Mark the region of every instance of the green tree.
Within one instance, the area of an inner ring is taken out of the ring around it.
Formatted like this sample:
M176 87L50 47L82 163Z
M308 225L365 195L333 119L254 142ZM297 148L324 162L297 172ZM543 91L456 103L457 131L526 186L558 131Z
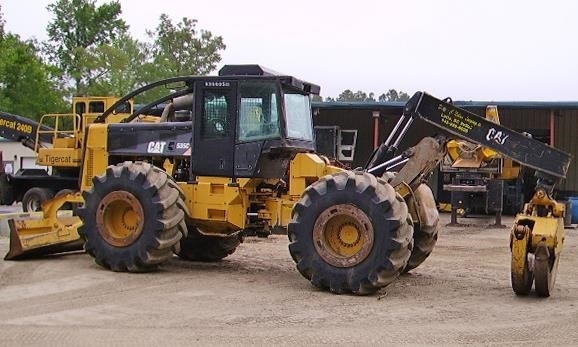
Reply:
M155 41L150 47L150 51L153 57L153 63L149 72L156 79L172 77L182 75L200 75L207 74L214 70L217 64L221 59L220 51L224 50L226 47L221 36L215 36L209 31L196 28L198 20L185 17L178 23L174 25L169 17L165 14L161 14L160 18L160 22L155 31L147 31L148 36Z
M347 101L362 102L366 102L375 101L374 93L372 93L366 94L366 93L362 91L352 92L352 91L348 89L344 91L338 96L337 101Z
M3 18L2 8L0 3L0 38L1 40L4 35L4 26L5 22Z
M61 94L53 80L53 71L42 62L34 41L22 41L17 34L5 33L0 39L0 52L2 52L2 59L0 59L0 110L29 117L37 120L43 113L62 112L67 109Z
M351 91L352 90L346 89L338 96L336 100L339 101L355 101L354 93Z
M87 75L89 75L87 82L87 92L91 95L103 95L120 96L140 87L146 82L146 74L147 64L150 64L150 54L147 45L125 34L121 36L109 45L102 45L88 50L83 64L87 69Z
M372 102L376 101L375 95L372 91L368 94L362 91L353 92L352 90L346 89L335 99L331 97L328 97L324 100L329 101L338 101L361 102ZM378 97L378 101L382 102L389 101L405 101L409 100L410 96L406 93L402 91L397 91L394 89L390 89L387 93L383 93Z
M54 19L48 24L47 31L49 39L45 47L45 52L50 61L62 71L64 77L74 81L74 93L79 94L85 94L89 85L94 77L93 67L89 62L94 62L95 58L90 56L92 50L102 45L110 44L117 38L126 33L128 27L123 19L119 18L121 11L121 5L117 0L97 6L95 0L59 0L47 6L48 11L54 15Z
M390 89L387 93L381 94L378 99L378 100L382 102L389 101L408 101L410 97L406 92L400 91L399 92L394 89Z

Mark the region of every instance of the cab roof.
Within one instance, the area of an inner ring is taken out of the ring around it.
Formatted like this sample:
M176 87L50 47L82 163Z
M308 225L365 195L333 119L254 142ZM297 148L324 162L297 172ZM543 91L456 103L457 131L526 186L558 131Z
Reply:
M309 82L304 81L292 76L280 73L268 68L255 64L243 64L239 65L225 65L218 71L218 76L222 77L231 76L254 76L275 77L280 79L282 83L286 84L308 93L312 94L319 95L320 91L320 86Z

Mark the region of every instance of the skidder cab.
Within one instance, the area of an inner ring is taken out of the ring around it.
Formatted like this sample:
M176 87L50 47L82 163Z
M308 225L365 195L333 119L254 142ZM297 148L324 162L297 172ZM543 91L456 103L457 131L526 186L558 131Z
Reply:
M152 84L126 96L130 98L157 86L181 84L181 88L143 107L126 119L124 123L132 121L141 114L156 113L160 115L159 122L168 124L117 124L109 126L108 149L111 163L117 158L127 159L126 155L143 156L153 155L153 161L160 161L160 167L166 158L181 167L179 180L194 180L196 176L204 175L237 178L280 178L285 174L290 160L296 153L315 151L309 93L319 94L319 87L290 76L280 75L256 65L228 65L219 70L219 76L200 76L175 78ZM109 115L105 112L96 122L102 121ZM187 167L186 173L181 169Z

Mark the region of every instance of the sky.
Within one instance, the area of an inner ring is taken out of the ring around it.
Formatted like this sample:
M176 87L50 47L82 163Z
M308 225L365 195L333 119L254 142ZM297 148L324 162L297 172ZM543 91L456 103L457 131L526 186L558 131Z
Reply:
M161 13L166 13L175 23L186 17L198 20L197 27L222 37L227 47L222 53L221 64L257 64L320 85L322 97L336 97L344 90L372 92L377 96L392 88L412 94L417 91L425 91L439 98L450 97L455 100L494 101L578 101L578 1L492 0L479 1L427 0L288 1L244 0L240 1L174 0L120 0L125 20L133 37L146 40L145 30L155 28ZM6 30L27 38L46 39L46 28L52 17L45 7L57 0L1 0Z

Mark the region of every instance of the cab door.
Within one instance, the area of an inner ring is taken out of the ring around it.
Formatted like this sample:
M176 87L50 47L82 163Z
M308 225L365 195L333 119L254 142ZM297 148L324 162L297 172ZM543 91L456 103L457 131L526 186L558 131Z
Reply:
M228 81L202 80L196 82L195 91L195 100L193 148L191 154L193 175L233 177L234 169L234 156L235 122L237 110L236 81Z

